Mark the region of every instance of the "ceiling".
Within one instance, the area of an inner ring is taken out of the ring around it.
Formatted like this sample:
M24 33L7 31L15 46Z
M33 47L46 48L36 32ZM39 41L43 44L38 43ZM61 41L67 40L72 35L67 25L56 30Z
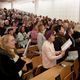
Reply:
M0 2L8 2L13 1L15 0L0 0Z
M5 2L16 1L36 1L34 0L0 0L0 2Z
M37 1L35 0L0 0L0 2L9 2L13 1L18 2L26 2Z
M0 0L0 2L14 2L12 1L17 2L29 2L36 1L40 1L38 0Z

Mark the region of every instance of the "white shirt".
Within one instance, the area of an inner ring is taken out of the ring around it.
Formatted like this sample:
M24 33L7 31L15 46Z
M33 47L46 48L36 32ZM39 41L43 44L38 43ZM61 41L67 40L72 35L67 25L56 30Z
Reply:
M45 40L46 40L42 32L41 34L39 31L37 38L37 42L39 50L40 52L42 50L42 46Z
M42 63L44 68L50 68L56 65L56 60L62 57L62 55L56 56L55 53L56 53L54 47L53 43L48 42L50 41L46 41L43 43L42 50Z

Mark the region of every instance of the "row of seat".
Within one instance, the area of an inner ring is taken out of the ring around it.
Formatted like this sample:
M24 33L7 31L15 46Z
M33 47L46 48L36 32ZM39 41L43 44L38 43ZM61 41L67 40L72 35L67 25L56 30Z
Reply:
M32 59L26 59L27 63L26 61L27 65L26 63L27 68L27 72L23 74L23 78L29 80L31 76L32 77L33 77L41 73L43 68L42 65L42 61L41 56L35 56L37 57L33 57Z
M78 73L79 69L79 65L78 60L76 60L72 62L68 62L64 61L52 68L42 73L31 79L29 80L77 80L78 76L79 76ZM62 64L66 65L64 66L60 65Z
M51 76L50 74L50 69L49 72L48 71L47 72L45 71L46 73L42 73L42 69L44 68L42 67L42 60L40 54L38 54L38 48L37 45L32 45L32 46L29 46L29 48L28 48L28 53L27 53L27 56L30 60L29 60L30 62L27 64L28 71L26 73L23 74L23 77L25 80L29 80L30 78L34 77L33 79L30 80L38 80L34 76L38 77L39 78L39 80L44 80L44 77L46 78L45 80L48 80L47 78L49 78L49 77L44 76L45 74L48 74L48 76L50 75ZM59 63L54 69L53 68L51 70L52 70L51 73L54 75L52 77L50 77L50 79L49 80L76 80L78 78L78 71L80 71L78 70L79 69L79 63L78 60L76 60L72 62L66 62L66 61L63 61L64 64L69 65L68 67L67 66L64 68L64 66L60 65ZM39 74L43 76L43 78L40 78L39 76L37 76ZM33 54L36 53L37 55ZM62 67L62 70L61 70L61 67ZM59 77L57 78L57 76ZM28 60L25 60L28 61ZM39 73L42 73L42 74ZM57 79L60 78L60 79ZM35 52L33 53L33 52ZM54 71L52 72L52 71ZM54 74L54 73L56 73ZM55 75L55 74L57 74ZM56 76L56 75L58 75ZM60 72L59 72L60 71ZM51 79L52 78L52 79Z

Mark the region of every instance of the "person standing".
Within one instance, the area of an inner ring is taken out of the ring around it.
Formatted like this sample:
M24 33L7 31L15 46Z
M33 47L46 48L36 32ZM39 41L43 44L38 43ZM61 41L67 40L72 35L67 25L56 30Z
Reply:
M55 50L54 46L53 41L55 41L55 32L48 31L45 35L46 39L47 40L43 43L42 50L42 62L44 69L48 69L56 65L57 64L57 60L63 57L64 54L65 56L65 52L61 51L55 51Z

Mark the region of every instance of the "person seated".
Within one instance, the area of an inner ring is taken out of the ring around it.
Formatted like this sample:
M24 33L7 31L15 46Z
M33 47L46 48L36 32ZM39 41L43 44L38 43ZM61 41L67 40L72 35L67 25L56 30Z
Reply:
M64 33L65 31L62 25L56 25L54 28L55 32L56 30L56 35L54 43L55 49L56 51L61 50L61 46L66 42L66 39Z
M3 36L6 30L6 28L4 26L4 21L0 20L0 36Z
M75 40L72 35L74 34L74 28L70 27L68 27L66 31L66 35L65 36L66 40L70 39L72 42L72 44L68 50L71 51L75 50L76 49L75 46Z
M56 25L54 28L55 32L56 30L56 34L55 41L53 43L56 51L60 51L61 50L61 46L66 42L65 34L65 30L63 26L61 25ZM66 53L63 58L62 58L58 60L57 59L57 63L59 63L63 61L67 56L67 51Z
M37 37L38 33L37 26L34 26L31 32L30 33L31 41L31 45L36 45L37 43Z
M5 34L9 34L15 37L16 37L16 32L15 34L16 31L17 30L12 27L8 27L5 32Z
M27 35L25 31L25 27L24 26L20 27L20 28L16 38L17 40L17 42L20 48L25 48L27 44L29 36Z
M16 42L13 36L9 34L6 34L8 35L3 35L5 36L1 37L0 51L0 80L24 80L21 78L22 74L22 69L25 68L23 67L27 65L25 64L26 62L17 55L15 51L15 44Z

